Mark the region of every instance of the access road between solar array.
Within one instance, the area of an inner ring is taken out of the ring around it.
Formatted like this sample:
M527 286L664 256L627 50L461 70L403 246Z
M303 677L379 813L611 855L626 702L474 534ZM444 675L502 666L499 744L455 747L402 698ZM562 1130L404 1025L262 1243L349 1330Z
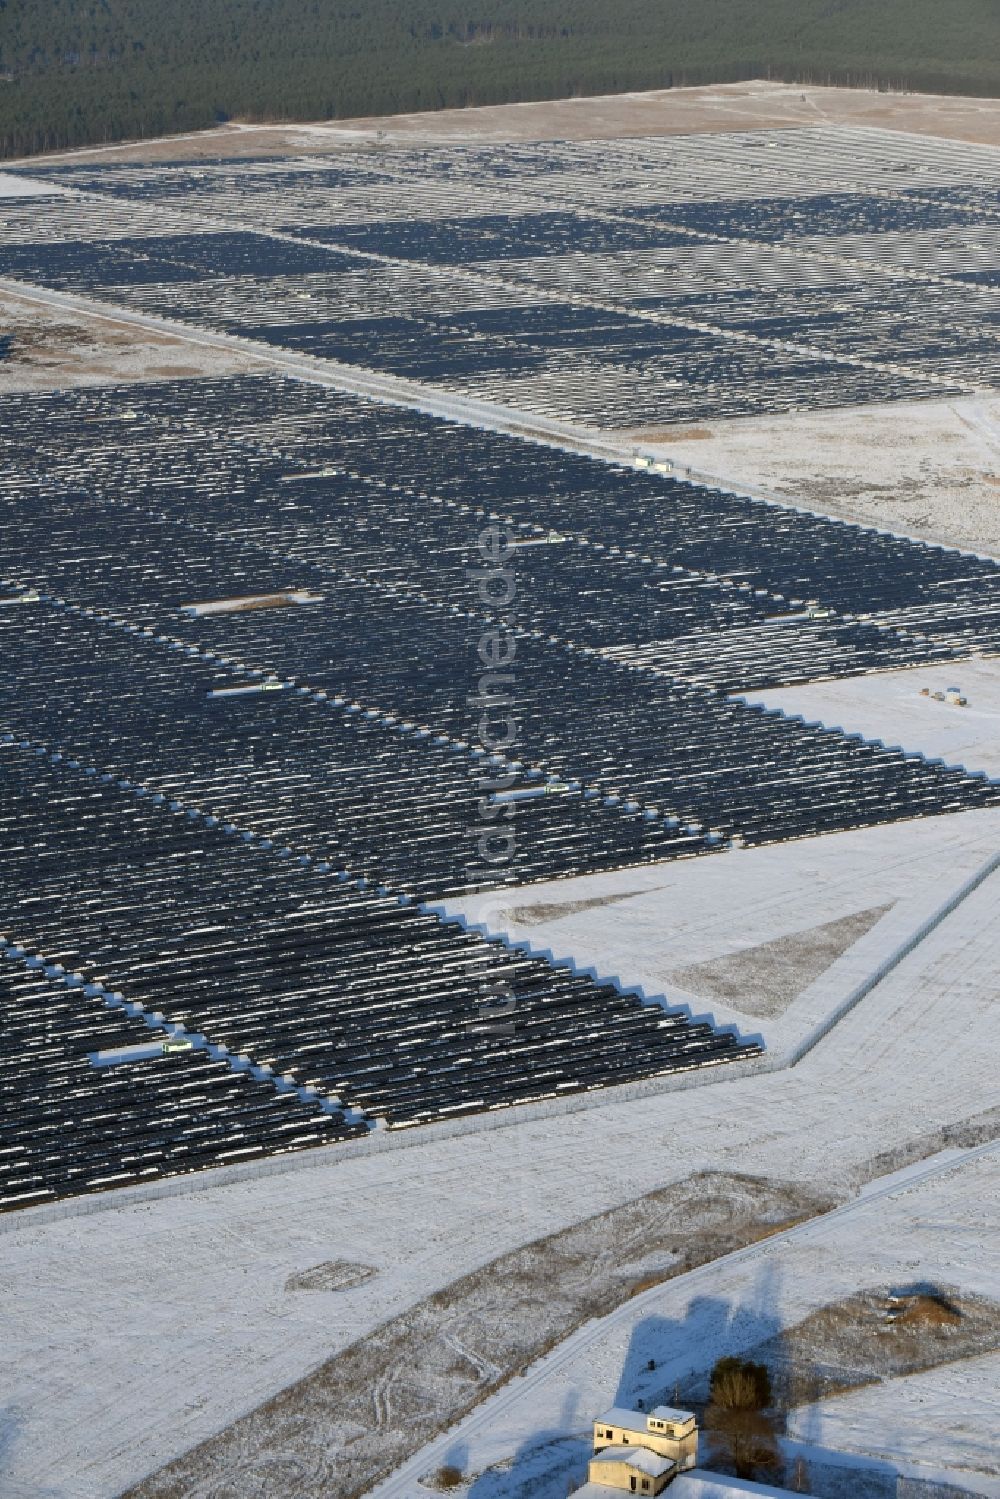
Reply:
M0 275L0 289L22 300L79 317L164 335L224 355L238 355L241 361L258 360L264 369L392 405L617 464L634 462L639 469L674 473L679 480L715 488L828 520L828 513L795 503L791 498L764 485L748 483L689 464L676 465L638 438L630 438L528 409L520 409L442 389L427 382L366 369L326 357L296 353L232 330L224 333L196 327L175 317L138 311L75 293L56 290ZM909 540L906 532L882 531Z
M214 351L256 358L269 370L337 390L483 428L619 463L624 457L622 440L587 426L434 387L427 382L369 370L325 357L296 353L234 331L217 332L165 315L144 312L0 275L0 289L20 299L80 316L169 336ZM642 444L626 443L627 452L638 451ZM697 476L717 483L711 475Z

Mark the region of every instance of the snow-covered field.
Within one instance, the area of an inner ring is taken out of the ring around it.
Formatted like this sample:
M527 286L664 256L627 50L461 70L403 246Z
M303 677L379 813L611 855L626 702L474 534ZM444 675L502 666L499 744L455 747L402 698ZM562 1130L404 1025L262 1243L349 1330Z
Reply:
M948 894L1000 847L1000 814L972 813L847 832L760 849L731 851L708 858L562 880L453 901L446 909L493 933L644 992L753 1034L762 1033L771 1053L783 1053L809 1033L864 976L911 934ZM827 922L889 908L829 966L814 972L808 936ZM786 1009L767 1004L768 972L776 944L790 937L803 938L797 949L801 987ZM712 980L712 960L726 961L750 953L755 957L740 972L741 1007L720 997L721 984L708 982L698 989L694 966ZM848 689L857 683L833 683L830 687Z
M11 1297L0 1358L4 1410L0 1492L24 1499L105 1499L223 1426L373 1327L504 1251L699 1170L721 1168L799 1182L813 1190L848 1192L852 1177L876 1154L1000 1104L995 1058L1000 1045L998 875L991 877L794 1069L756 1077L724 1078L697 1088L595 1107L379 1154L338 1159L335 1148L305 1169L41 1224L26 1213L0 1227L0 1273ZM936 1230L955 1262L985 1263L980 1247L967 1248L989 1206L974 1184ZM378 1274L344 1291L289 1292L288 1277L335 1258L373 1266ZM730 1302L709 1276L709 1299ZM925 1252L908 1253L914 1272Z
M944 1446L951 1467L1000 1476L1000 1352L990 1355L964 1360L801 1408L789 1422L789 1434L807 1443L933 1467L941 1464ZM995 1255L995 1245L985 1245L987 1257Z
M967 1293L1000 1299L1000 1146L963 1157L942 1157L906 1171L833 1213L646 1292L603 1321L589 1324L517 1382L500 1392L376 1491L377 1499L416 1499L418 1477L447 1462L478 1478L468 1491L478 1499L563 1499L569 1477L581 1480L581 1451L562 1439L587 1433L594 1415L615 1404L650 1403L724 1354L742 1354L820 1307L864 1287L887 1288L919 1278L958 1286ZM997 1358L973 1360L974 1372L963 1377L967 1365L954 1365L803 1410L794 1434L807 1443L908 1459L959 1473L976 1492L978 1473L996 1473L997 1394L989 1379L998 1369ZM896 1447L886 1434L898 1412L903 1418ZM948 1428L949 1413L959 1422L953 1445ZM931 1391L951 1392L939 1407Z
M796 714L913 751L1000 778L1000 659L991 658L941 666L925 667L773 689L747 694L748 701L762 701L791 715ZM921 690L940 691L955 685L968 700L964 707L921 696Z

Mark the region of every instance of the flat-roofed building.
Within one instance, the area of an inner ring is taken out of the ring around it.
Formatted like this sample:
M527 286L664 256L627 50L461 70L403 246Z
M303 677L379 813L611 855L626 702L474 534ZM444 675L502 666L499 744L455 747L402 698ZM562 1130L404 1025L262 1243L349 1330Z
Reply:
M593 1436L595 1452L610 1447L640 1447L668 1459L681 1470L693 1467L696 1463L698 1438L696 1417L692 1412L658 1405L648 1413L616 1407L609 1410L595 1420Z

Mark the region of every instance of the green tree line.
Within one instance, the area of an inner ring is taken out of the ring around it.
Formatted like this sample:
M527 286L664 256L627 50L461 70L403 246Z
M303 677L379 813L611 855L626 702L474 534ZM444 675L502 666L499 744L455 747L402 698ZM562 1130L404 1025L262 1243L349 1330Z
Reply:
M1000 94L1000 0L698 0L478 0L476 7L455 0L243 0L0 0L0 155L7 156L201 128L225 119L268 120L330 118L548 98L769 76L793 82L827 82L983 95Z

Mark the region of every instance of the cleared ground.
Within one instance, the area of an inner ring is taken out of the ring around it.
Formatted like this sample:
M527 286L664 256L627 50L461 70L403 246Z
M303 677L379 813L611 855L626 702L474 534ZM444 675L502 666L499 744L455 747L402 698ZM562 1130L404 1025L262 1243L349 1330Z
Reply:
M673 463L679 471L707 472L736 488L767 489L782 501L913 536L990 555L1000 555L1000 400L931 401L718 422L697 432L636 429L629 436L646 450Z
M328 152L369 142L373 145L425 141L499 141L608 138L728 131L834 123L895 129L976 143L1000 145L1000 101L950 96L881 93L873 90L790 85L758 80L740 83L334 121L294 125L229 124L215 130L118 146L89 148L29 160L158 161Z
M815 720L932 757L940 757L948 763L1000 778L1000 659L992 658L821 682L748 694L747 699ZM967 698L965 706L936 700L933 694L954 686Z
M84 316L65 309L44 308L37 300L26 300L5 289L0 289L0 335L12 339L8 354L0 360L0 394L29 390L65 389L78 386L230 374L259 369L259 362L241 356L235 347L232 352L205 348L182 338L160 335L106 318Z
M780 1053L804 1039L877 963L893 951L997 847L998 819L973 813L837 834L759 849L730 851L702 860L546 882L449 903L448 910L495 934L642 991L648 998L737 1025L744 1033L762 1033L770 1051ZM845 690L869 679L831 685Z
M887 914L892 905L876 906L836 920L728 955L676 970L670 977L689 992L722 1001L750 1015L763 1018L783 1014L792 1001Z

